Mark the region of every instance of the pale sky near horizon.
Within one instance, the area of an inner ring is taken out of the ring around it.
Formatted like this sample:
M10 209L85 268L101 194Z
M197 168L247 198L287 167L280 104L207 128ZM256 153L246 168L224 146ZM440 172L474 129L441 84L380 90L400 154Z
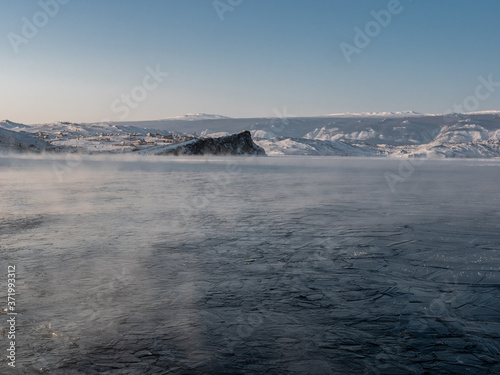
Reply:
M412 110L424 113L442 113L466 102L466 108L480 111L500 109L500 51L498 46L500 2L492 0L475 1L469 0L372 0L151 0L146 2L137 0L0 0L0 83L0 118L25 123L37 123L57 121L89 122L105 120L122 121L151 120L192 113L213 113L233 117L269 117L285 113L289 116L309 116L343 112L371 112ZM490 76L499 84L476 90L479 84Z

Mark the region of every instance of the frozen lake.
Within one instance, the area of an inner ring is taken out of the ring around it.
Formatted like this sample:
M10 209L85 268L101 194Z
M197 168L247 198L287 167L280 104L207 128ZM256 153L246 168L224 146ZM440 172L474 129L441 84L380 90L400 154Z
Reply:
M16 370L7 367L7 317L3 311L1 373L32 374L395 374L500 374L500 160L459 160L427 161L413 165L401 160L346 158L176 158L90 157L80 158L20 156L0 156L0 256L2 267L1 307L5 310L8 265L16 265L17 289Z

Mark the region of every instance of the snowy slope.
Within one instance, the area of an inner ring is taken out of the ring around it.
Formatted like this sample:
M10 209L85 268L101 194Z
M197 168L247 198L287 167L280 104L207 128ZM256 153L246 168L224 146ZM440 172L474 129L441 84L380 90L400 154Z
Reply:
M46 142L37 138L30 134L22 131L18 132L13 131L0 127L0 151L15 150L38 150L48 148L50 145Z
M462 143L444 143L434 142L429 144L414 146L407 146L389 147L385 149L388 156L407 157L447 158L496 158L500 157L500 141L488 140L489 141Z
M353 145L348 144L341 141L330 141L312 140L301 138L274 138L270 139L256 139L254 142L265 150L267 155L308 155L343 156L377 156L382 154L382 152L373 147L367 145L363 146Z
M21 130L22 130L26 128L30 128L28 127L30 126L19 123L16 123L9 120L4 120L0 122L0 128L12 130L12 129Z
M453 143L461 143L478 142L490 140L500 140L500 129L495 129L489 130L482 126L475 123L466 122L461 122L448 126L444 126L433 142L446 143L446 142Z

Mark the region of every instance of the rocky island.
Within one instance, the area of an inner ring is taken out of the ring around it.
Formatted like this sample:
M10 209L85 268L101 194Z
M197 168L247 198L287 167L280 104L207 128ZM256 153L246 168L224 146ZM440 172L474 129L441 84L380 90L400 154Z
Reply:
M216 138L206 137L187 142L159 153L159 154L190 155L203 155L207 154L212 155L265 155L264 149L253 142L251 134L249 131L245 130L245 131L235 134Z

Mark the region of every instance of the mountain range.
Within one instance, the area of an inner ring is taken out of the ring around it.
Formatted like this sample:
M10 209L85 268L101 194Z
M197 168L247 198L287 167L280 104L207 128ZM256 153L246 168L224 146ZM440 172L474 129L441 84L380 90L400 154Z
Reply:
M192 114L159 120L100 123L72 123L64 122L28 125L5 120L0 123L0 149L47 150L54 149L61 151L76 150L86 152L131 152L197 138L214 138L249 130L255 143L264 149L268 155L322 155L355 156L426 157L457 157L480 158L500 157L500 112L493 111L444 115L422 114L409 111L405 112L358 113L334 114L316 117L262 118L231 118L223 116L206 114Z

